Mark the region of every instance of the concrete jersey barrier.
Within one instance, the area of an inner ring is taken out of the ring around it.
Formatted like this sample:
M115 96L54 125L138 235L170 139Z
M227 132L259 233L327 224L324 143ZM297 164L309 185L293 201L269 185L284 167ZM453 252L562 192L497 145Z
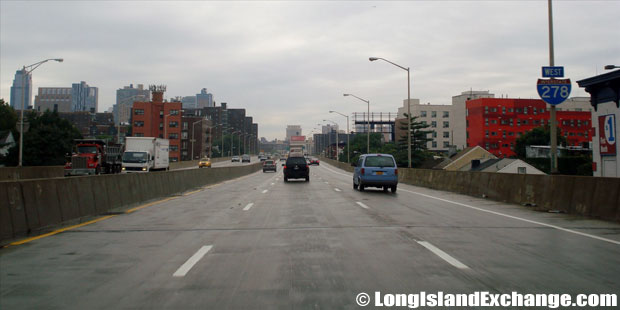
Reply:
M69 222L82 221L88 217L106 214L119 207L126 207L163 197L250 174L261 169L260 162L249 165L203 169L195 169L148 173L104 175L100 176L86 176L67 178L62 177L45 179L6 181L0 181L0 244L6 244L10 239L38 234L53 226Z
M475 197L486 197L493 200L516 204L533 206L534 210L545 211L555 211L592 217L612 221L620 222L620 178L614 178L556 175L533 175L498 173L438 170L399 168L399 182L407 184L468 195ZM346 171L352 172L354 168L348 164L321 157L320 159L334 166Z

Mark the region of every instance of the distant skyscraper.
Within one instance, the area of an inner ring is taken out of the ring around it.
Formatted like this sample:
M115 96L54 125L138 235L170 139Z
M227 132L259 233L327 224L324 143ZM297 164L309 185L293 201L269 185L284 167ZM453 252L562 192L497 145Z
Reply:
M290 141L291 136L301 136L302 134L302 130L300 125L287 125L286 132L286 141Z
M201 89L201 93L196 95L196 108L200 109L206 107L214 107L213 96L211 93L208 93L206 88Z
M72 83L72 106L71 108L72 112L77 112L81 111L92 112L96 113L98 110L98 87L91 87L83 81L79 83Z
M17 70L14 78L13 85L11 88L10 106L17 110L21 110L22 104L22 95L25 99L23 103L25 110L31 105L32 99L32 80L31 75L26 74L23 70Z
M197 106L197 96L186 96L181 98L182 106L185 109L195 109Z
M136 89L133 84L129 85L117 90L116 103L113 110L115 124L122 123L129 123L131 116L131 109L133 105L133 102L146 102L150 101L150 92L148 89L144 89L143 84L138 84Z

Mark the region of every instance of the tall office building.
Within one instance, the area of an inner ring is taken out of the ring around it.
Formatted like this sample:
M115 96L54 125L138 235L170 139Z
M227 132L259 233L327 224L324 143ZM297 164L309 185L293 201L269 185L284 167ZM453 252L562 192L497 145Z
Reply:
M118 89L116 93L116 103L113 108L114 120L115 124L124 123L129 123L131 118L131 109L133 105L133 102L146 102L150 101L150 91L144 88L143 84L137 84L136 88L132 83L128 86L124 86L122 89Z
M286 132L286 136L285 140L288 141L290 141L291 136L301 136L302 134L302 130L300 125L287 125Z
M79 83L72 83L72 112L87 111L87 112L96 113L98 110L98 87L91 87L83 81Z
M32 100L32 77L23 70L17 70L15 76L11 90L10 105L13 109L17 110L21 110L23 104L24 108L28 109L31 104ZM22 98L25 100L22 103Z
M66 87L38 87L38 93L35 97L35 109L40 112L45 112L46 110L60 112L71 112L72 100L72 88Z
M210 93L208 93L206 88L203 88L200 93L196 95L196 108L213 107L214 105L213 99L213 95Z

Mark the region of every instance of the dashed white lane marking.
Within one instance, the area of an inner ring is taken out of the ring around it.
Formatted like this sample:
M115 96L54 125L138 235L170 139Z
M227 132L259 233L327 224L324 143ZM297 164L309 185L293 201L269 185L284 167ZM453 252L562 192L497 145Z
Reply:
M334 189L336 192L340 192L342 191L338 188L334 188Z
M465 265L453 257L428 242L424 241L417 241L418 243L426 248L450 264L457 268L462 269L469 269L469 267Z
M184 277L190 270L212 247L212 245L207 245L202 247L181 266L178 269L173 275L173 277Z
M328 184L330 183L326 181L326 182L323 183Z
M276 183L272 183L269 185L273 185L272 186Z
M244 207L243 210L244 211L248 211L254 204L255 203L250 203Z
M268 192L268 190L263 190L262 192L263 194Z
M369 209L369 207L363 203L361 202L356 202L357 204L363 208L368 209Z

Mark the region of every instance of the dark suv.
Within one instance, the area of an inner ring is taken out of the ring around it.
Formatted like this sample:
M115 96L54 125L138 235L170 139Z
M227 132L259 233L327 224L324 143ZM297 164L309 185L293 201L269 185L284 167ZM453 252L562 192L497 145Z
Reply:
M309 167L304 156L298 157L288 157L285 164L283 168L284 180L286 183L290 179L295 179L304 178L307 183L309 180Z

